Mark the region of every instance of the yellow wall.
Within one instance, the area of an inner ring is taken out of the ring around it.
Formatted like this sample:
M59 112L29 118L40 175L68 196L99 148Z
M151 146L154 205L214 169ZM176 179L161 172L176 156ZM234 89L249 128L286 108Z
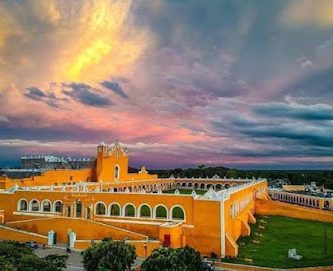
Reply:
M329 211L325 211L301 206L281 202L262 199L257 199L255 203L255 210L256 214L261 215L273 215L290 217L302 219L319 221L326 222L333 222L333 212Z
M57 240L61 243L67 243L67 236L69 231L75 232L78 240L100 240L106 237L111 237L115 240L123 240L127 238L131 240L146 240L147 237L136 233L127 231L122 229L87 220L70 218L66 218L62 217L63 218L38 219L28 220L29 221L13 222L7 223L8 226L17 229L36 233L47 236L47 233L53 229L57 234Z
M0 227L0 239L3 240L14 240L20 242L36 241L39 244L46 244L48 243L48 239L47 236L45 236L37 235L32 233L19 231L17 230L5 227Z
M24 186L42 186L53 185L57 184L58 185L72 183L91 181L95 179L94 178L93 169L78 169L74 170L66 169L59 169L55 170L48 170L43 172L41 176L35 176L28 178L16 179L12 179L4 177L0 180L0 189L7 189L15 185Z

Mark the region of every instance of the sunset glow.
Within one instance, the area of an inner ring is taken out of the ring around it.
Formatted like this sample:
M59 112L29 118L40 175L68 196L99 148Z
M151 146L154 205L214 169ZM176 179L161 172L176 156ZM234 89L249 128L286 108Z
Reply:
M99 141L110 143L117 139L130 150L133 167L145 164L149 167L159 168L196 166L200 164L263 168L333 168L333 6L330 0L230 1L199 1L63 0L5 0L0 2L0 122L0 166L10 165L25 154L93 155Z

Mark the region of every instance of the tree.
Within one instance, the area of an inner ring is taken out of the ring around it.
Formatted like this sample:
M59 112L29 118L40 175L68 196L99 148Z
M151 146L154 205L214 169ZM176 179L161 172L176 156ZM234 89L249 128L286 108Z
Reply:
M187 271L200 271L201 269L202 261L201 257L200 252L188 246L184 247L186 248L179 248L175 250L178 260L183 268L183 269L180 270Z
M88 271L103 270L122 271L126 270L130 270L132 264L133 264L136 257L135 248L133 245L128 244L123 241L113 241L109 238L105 238L101 243L96 243L92 246L87 249L83 252L83 262L84 268Z
M169 248L161 248L155 249L149 257L142 263L141 268L142 271L197 271L201 270L202 260L199 252L192 248L187 246L188 247L175 249Z
M13 271L34 271L38 270L49 271L60 271L66 268L67 255L50 255L44 258L41 258L34 254L34 251L25 244L14 241L0 241L0 270Z

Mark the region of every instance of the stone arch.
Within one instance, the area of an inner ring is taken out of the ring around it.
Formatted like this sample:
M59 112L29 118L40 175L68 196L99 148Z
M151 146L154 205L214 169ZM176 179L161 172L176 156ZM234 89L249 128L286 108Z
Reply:
M185 221L186 219L185 211L183 207L179 205L175 205L171 208L170 212L170 216L168 216L172 219L178 220L182 220Z
M17 206L17 210L20 211L28 211L28 201L24 198L23 198L19 200Z
M182 183L182 187L186 187L186 183Z
M136 210L135 205L131 203L126 203L128 204L124 205L123 210L123 216L130 217L135 217L136 215Z
M143 204L141 204L138 208L138 216L141 217L149 217L149 219L152 215L152 209L150 205L145 203Z
M200 189L204 189L205 188L205 184L203 183L200 184Z
M155 205L154 212L154 218L164 219L168 219L168 209L165 205L161 204L160 204L156 206Z
M40 204L39 200L35 199L34 199L30 201L29 206L29 211L37 211L37 213L40 209Z
M50 200L46 199L42 201L41 206L41 211L44 212L51 212L51 207L52 205Z
M220 184L216 184L215 188L217 189L215 190L221 190L222 189L222 185Z
M325 200L323 204L324 209L329 209L330 205L328 200Z
M121 207L119 203L115 202L114 202L110 204L108 213L109 213L110 216L121 216Z
M187 184L188 185L186 186L191 188L192 187L192 183L190 182Z
M194 189L198 189L199 185L198 183L194 183Z
M53 207L53 212L56 212L61 213L63 209L63 202L60 200L58 200L54 202Z
M106 215L106 204L103 202L97 202L95 205L95 215Z

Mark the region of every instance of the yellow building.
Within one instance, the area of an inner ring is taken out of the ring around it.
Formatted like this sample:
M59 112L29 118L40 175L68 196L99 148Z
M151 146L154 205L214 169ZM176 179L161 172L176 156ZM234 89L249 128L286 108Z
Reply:
M0 229L0 239L12 239L20 241L34 240L49 245L59 244L68 245L76 249L85 249L93 242L97 242L105 237L111 237L115 240L124 240L135 245L138 256L147 257L153 249L160 246L181 247L187 245L194 247L204 255L216 254L221 257L238 255L237 238L251 234L249 224L257 222L254 216L255 212L268 214L275 202L269 200L266 180L262 179L254 180L227 179L216 176L211 179L177 178L159 179L157 175L150 175L144 167L137 173L128 173L128 153L116 142L112 147L102 144L98 145L95 165L92 169L70 170L49 170L38 176L22 179L10 179L4 176L0 180ZM194 189L191 195L179 194L177 188L202 189L208 191L203 195L197 195ZM163 190L177 189L173 194L163 193Z

